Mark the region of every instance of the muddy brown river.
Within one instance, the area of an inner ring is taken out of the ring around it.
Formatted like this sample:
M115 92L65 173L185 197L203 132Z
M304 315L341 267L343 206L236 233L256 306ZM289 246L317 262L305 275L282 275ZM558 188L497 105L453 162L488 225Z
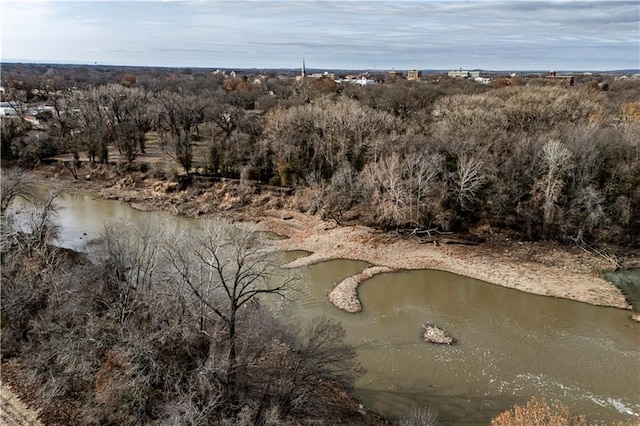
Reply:
M631 321L629 311L593 306L573 301L533 295L440 271L422 270L381 274L363 283L358 290L364 310L357 314L347 314L328 302L327 293L341 280L370 266L363 261L335 260L299 269L302 290L293 302L277 307L277 315L283 320L307 323L320 314L339 320L347 331L347 339L356 346L360 361L367 371L357 383L356 394L368 407L390 418L395 418L414 406L430 407L438 413L439 424L488 424L494 415L536 396L566 404L575 412L586 415L590 424L637 424L640 420L640 324ZM123 203L97 199L81 192L60 196L58 221L61 227L58 245L79 250L91 250L88 242L99 237L105 221L115 221L125 225L160 214L179 222L197 224L196 220L179 218L163 213L146 213L135 210ZM445 329L459 341L455 346L435 346L420 340L421 324L430 321ZM303 256L304 252L283 253L284 262Z

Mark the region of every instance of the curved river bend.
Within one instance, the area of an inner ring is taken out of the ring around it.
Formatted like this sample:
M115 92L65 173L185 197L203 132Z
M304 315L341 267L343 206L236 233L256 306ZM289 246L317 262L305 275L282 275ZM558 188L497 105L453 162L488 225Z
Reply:
M340 320L347 331L347 339L356 346L360 360L368 372L357 382L356 395L369 407L393 419L414 406L430 406L438 412L439 424L487 424L494 415L534 396L564 403L577 413L584 414L592 424L608 424L618 421L628 425L640 421L640 325L629 319L629 312L571 301L528 294L441 271L422 270L380 274L362 284L359 290L364 312L350 315L334 307L327 299L328 292L343 279L361 271L370 265L361 261L336 260L300 269L303 295L277 313L283 318L307 323L320 314ZM147 219L152 215L162 215L177 221L196 224L197 220L172 217L168 214L139 212L120 202L97 199L82 193L65 193L58 199L60 232L58 245L86 251L88 241L99 237L106 220L125 224ZM459 342L453 346L438 346L425 343L420 339L421 324L431 321L450 332ZM306 253L289 252L283 254L285 263Z

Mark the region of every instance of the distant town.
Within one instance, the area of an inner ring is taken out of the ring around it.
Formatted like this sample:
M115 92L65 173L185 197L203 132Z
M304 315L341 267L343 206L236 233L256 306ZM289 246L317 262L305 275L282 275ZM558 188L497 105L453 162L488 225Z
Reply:
M222 78L230 83L238 79L244 83L259 86L272 79L301 81L306 80L315 81L319 84L365 86L397 82L403 80L438 85L444 80L461 80L476 84L495 87L503 87L520 84L537 79L543 84L555 84L567 86L589 85L605 91L610 81L629 80L640 80L640 70L618 70L603 72L578 71L494 71L477 69L435 70L342 70L307 68L304 60L300 69L249 69L177 68L63 64L37 64L7 63L1 64L3 72L0 87L0 116L8 119L21 117L35 126L43 126L54 113L54 106L36 102L47 100L49 95L66 91L80 90L94 84L101 84L105 81L92 81L89 75L92 71L102 75L122 75L120 82L126 86L132 86L143 82L139 74L177 75L193 80L195 75L210 75L216 78ZM77 84L69 86L71 80L56 77L57 70L67 73L76 70L88 79L83 86L81 77Z

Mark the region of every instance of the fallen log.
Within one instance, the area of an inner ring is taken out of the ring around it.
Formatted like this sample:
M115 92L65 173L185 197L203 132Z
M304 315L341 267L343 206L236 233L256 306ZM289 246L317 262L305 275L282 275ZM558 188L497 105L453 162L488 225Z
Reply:
M419 238L420 243L426 244L427 243L432 243L436 245L444 244L473 245L471 246L479 245L480 242L463 239L445 238L435 237L430 238Z
M443 239L440 239L440 243L445 244L451 244L470 245L479 245L480 243L476 241L469 240L463 239L445 238L441 238Z

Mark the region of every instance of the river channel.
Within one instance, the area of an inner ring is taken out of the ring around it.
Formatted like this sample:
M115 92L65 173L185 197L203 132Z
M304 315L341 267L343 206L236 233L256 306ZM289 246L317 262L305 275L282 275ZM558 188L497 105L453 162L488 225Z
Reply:
M299 269L302 292L291 302L278 308L277 315L286 320L308 323L316 316L323 315L339 320L347 331L347 338L357 349L359 359L368 372L356 384L356 395L370 408L393 419L414 406L430 407L438 413L439 424L488 424L496 414L536 396L566 404L575 412L586 415L591 424L638 424L640 420L640 324L631 321L629 311L593 306L578 302L528 294L445 272L429 270L405 271L378 275L362 284L359 289L363 312L351 315L340 310L327 301L327 293L341 280L366 268L366 262L339 259ZM117 222L124 226L160 214L177 221L196 225L197 220L172 217L168 214L139 212L120 202L97 199L82 193L64 193L58 200L59 245L78 250L87 250L89 242L99 237L105 222ZM438 346L425 343L420 339L421 325L426 322L436 323L459 340L455 346ZM307 254L303 252L283 252L283 263Z

